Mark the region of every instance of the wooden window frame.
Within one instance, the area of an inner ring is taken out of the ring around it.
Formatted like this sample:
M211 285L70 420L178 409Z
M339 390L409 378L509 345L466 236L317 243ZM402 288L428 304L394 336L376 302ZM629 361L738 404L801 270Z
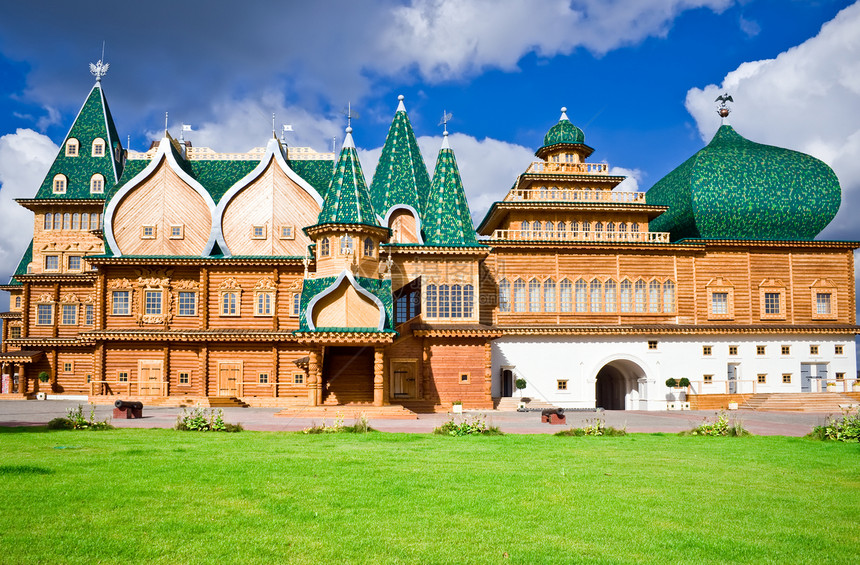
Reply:
M834 346L834 355L840 356L844 356L845 355L844 350L844 346L841 344L837 344L835 345Z
M74 303L66 302L60 304L59 320L59 325L66 326L77 326L79 319L79 303ZM72 321L67 322L66 317L66 312L68 311L74 312L73 313ZM69 308L73 308L75 310L68 310Z
M809 352L810 356L819 356L820 354L820 346L817 344L810 344L809 347Z
M180 317L193 317L197 316L198 310L197 306L198 302L197 291L193 290L181 290L177 292L176 301L176 314ZM193 297L192 308L192 313L183 313L183 308L184 306L182 298L185 293Z
M305 373L295 372L292 375L292 383L295 384L305 384Z
M759 384L766 384L767 382L767 374L765 374L759 373L758 375L757 373L757 378L756 383Z
M722 278L716 278L710 280L706 286L707 298L707 320L734 320L734 287L730 281ZM722 313L714 312L715 305L714 296L726 294L726 312Z
M756 356L765 356L766 354L766 345L756 345Z
M52 255L44 255L44 272L60 272L61 268L61 255L56 255L50 254ZM49 263L49 259L56 261L56 267L54 268L50 267L48 263Z
M273 317L276 309L275 300L275 292L271 290L257 290L254 294L254 317ZM264 300L263 306L262 310L260 300ZM268 306L268 311L266 311L266 306Z
M331 253L330 252L331 243L329 237L325 237L320 239L319 252L319 257L329 257Z
M90 180L90 194L104 194L105 188L105 181L104 176L99 173L95 173Z
M816 279L810 287L811 313L812 320L834 320L838 319L838 290L836 285L827 279ZM818 313L818 294L830 294L829 305L829 313Z
M67 270L73 272L79 272L83 270L83 259L81 255L68 255L66 258ZM77 268L72 266L72 260L77 258L78 264Z
M703 345L702 348L702 355L705 356L712 356L713 346L711 345Z
M35 325L40 326L53 326L55 317L54 313L54 309L55 303L43 301L36 303L35 321ZM49 315L49 319L46 321L42 321L42 317L40 314L40 310L42 310L47 306L47 311Z
M785 384L791 384L792 380L792 374L790 373L783 373L782 376L782 383Z
M63 364L63 368L62 372L65 373L73 373L74 371L74 361L64 361Z
M111 289L111 316L132 316L132 309L133 291L130 289ZM125 312L117 312L117 303L116 299L118 293L125 293L127 299L125 302Z
M169 234L168 238L172 240L184 240L184 224L171 224L169 227Z
M297 292L291 295L290 303L290 307L289 318L299 318L301 313L301 293Z
M271 384L269 381L269 377L270 373L268 372L258 372L258 380L257 384Z
M363 257L375 257L375 245L371 237L366 237L363 241Z
M140 239L153 240L157 238L157 226L154 224L145 224L140 226ZM147 230L151 230L151 233L147 233Z
M94 140L92 144L91 157L104 157L107 153L106 148L106 144L104 139L99 137Z
M730 356L737 356L738 352L739 346L735 345L729 345L728 354Z
M763 320L784 320L787 318L788 304L786 301L787 294L785 285L779 279L765 279L759 286L759 317ZM766 312L768 295L777 295L779 311L768 313Z
M251 229L250 240L267 240L267 228L266 224L255 224L251 225ZM257 233L259 229L259 234Z
M177 385L179 386L186 387L191 386L191 371L178 371L177 378ZM186 378L183 383L183 374Z
M144 288L142 294L142 311L145 316L165 316L165 306L164 301L165 293L162 288ZM157 307L159 311L151 311L150 309L151 304L153 308L156 304L153 300L152 305L149 299L152 296L156 294L157 292L158 298Z
M557 385L557 389L555 390L562 392L568 392L569 390L568 385L569 379L557 379L556 381Z
M79 141L75 138L69 138L66 143L65 148L65 156L70 157L78 157L80 154L80 150L79 152L80 145Z
M219 317L241 317L241 292L237 289L231 289L229 290L224 290L219 292ZM225 312L225 299L228 295L233 295L234 299L235 312Z
M130 382L130 370L117 370L116 374L117 378L117 382L126 383Z
M471 373L469 372L459 372L458 375L458 380L459 384L464 385L471 384Z
M52 184L52 194L66 194L68 187L68 180L65 174L57 174L53 177Z
M789 345L781 345L781 349L780 347L782 357L783 356L790 356L791 354L791 346Z
M648 343L648 350L653 351L659 350L658 349L658 341L656 340L650 340L646 343Z
M280 226L279 233L279 239L284 240L295 240L295 226L293 225L284 224Z
M90 326L94 325L94 304L90 303L86 303L84 306L84 321L83 325Z
M713 384L713 374L703 374L703 384Z

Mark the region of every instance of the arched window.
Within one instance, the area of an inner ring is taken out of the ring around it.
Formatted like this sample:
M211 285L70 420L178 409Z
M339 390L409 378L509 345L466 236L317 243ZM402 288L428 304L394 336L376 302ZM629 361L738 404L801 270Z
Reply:
M573 238L577 238L579 234L579 222L577 221L572 221L571 224L571 229L573 236Z
M474 300L474 287L471 285L464 285L463 290L463 317L469 318L473 316Z
M554 239L555 237L555 227L553 222L551 221L547 221L545 225L545 230L546 238L549 239Z
M94 230L98 229L102 229L101 220L101 213L92 213L90 220L90 229Z
M444 284L438 286L438 301L439 305L438 314L439 318L446 318L450 317L450 291L449 286Z
M450 305L450 317L455 318L459 318L463 317L463 296L462 287L458 285L451 286Z
M104 194L104 178L101 174L97 173L91 177L90 188L90 192L93 194Z
M602 312L602 282L597 279L593 279L590 284L590 312Z
M603 226L602 222L596 222L595 225L595 239L602 239L603 237Z
M632 284L630 280L625 279L620 282L620 309L621 313L628 313L632 312Z
M438 316L438 298L436 285L432 285L427 285L425 295L425 309L427 313L427 316L433 318Z
M522 237L526 239L530 238L529 237L530 231L530 225L529 221L522 221L521 224L521 229Z
M640 229L639 228L639 224L637 223L632 223L631 226L631 232L634 233L639 233Z
M67 189L67 179L65 175L61 174L56 174L53 179L53 194L65 194Z
M614 239L615 229L615 223L613 222L608 222L606 227L607 229L607 234L609 239Z
M557 225L557 230L560 239L565 239L567 238L566 233L567 227L565 222L563 221L559 221Z
M583 279L578 279L575 284L576 306L576 312L587 312L588 288L588 283Z
M534 221L533 226L533 234L535 238L541 238L542 236L542 226L540 221Z
M326 257L330 255L330 242L328 236L320 240L320 257Z
M66 143L66 148L65 155L71 157L75 157L79 155L79 144L78 140L74 138L70 138Z
M367 237L364 241L364 255L368 257L374 257L374 243L371 237Z
M604 287L604 303L606 312L616 312L617 308L617 293L616 295L617 286L616 282L610 279L605 282Z
M529 282L529 312L541 312L541 283L536 279L531 279Z
M510 291L510 283L507 279L503 279L498 283L499 295L499 312L511 312Z
M90 222L90 214L84 212L81 216L81 230L86 231L90 230L89 226Z
M659 313L661 306L661 285L659 281L653 280L649 283L649 306L648 311L651 313Z
M514 282L513 288L514 308L515 312L526 312L526 285L524 280L517 278Z
M62 214L58 213L54 213L54 228L52 229L61 229L62 227Z
M69 213L64 213L63 216L63 230L67 230L71 229L71 214Z
M43 229L46 230L52 230L53 228L53 214L49 213L46 213L44 217L44 222Z
M663 284L663 313L675 313L675 285L673 281L669 280Z
M556 312L556 286L555 281L551 278L550 278L544 281L543 288L544 307L543 308L545 312Z
M340 239L340 254L345 255L353 253L353 238L348 235L343 235Z
M625 222L621 222L618 227L619 234L619 238L623 240L627 240L627 225Z
M572 288L573 285L569 279L565 278L561 280L559 287L560 295L560 310L564 313L568 313L573 311Z
M71 230L80 230L80 213L73 213L72 218Z
M96 138L92 144L92 157L100 157L105 155L105 141L101 138Z
M588 240L590 235L590 222L584 222L582 223L582 227L583 239L584 239Z
M642 313L646 312L647 298L646 292L647 284L642 280L640 279L636 281L634 289L635 291L635 311L638 313Z

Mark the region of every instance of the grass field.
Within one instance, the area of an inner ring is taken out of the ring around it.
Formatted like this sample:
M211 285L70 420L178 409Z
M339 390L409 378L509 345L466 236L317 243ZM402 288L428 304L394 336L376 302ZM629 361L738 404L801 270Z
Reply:
M454 438L417 434L315 435L257 432L222 434L133 429L98 432L40 431L20 429L0 430L0 562L7 563L816 563L860 564L860 446L781 437L715 438L639 435L615 438L524 436Z

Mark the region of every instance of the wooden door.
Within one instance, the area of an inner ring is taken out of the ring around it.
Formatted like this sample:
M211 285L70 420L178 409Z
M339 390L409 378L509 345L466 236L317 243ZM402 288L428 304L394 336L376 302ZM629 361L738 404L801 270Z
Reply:
M411 399L416 397L417 393L417 384L416 375L417 371L416 363L412 361L391 361L393 399Z
M218 396L238 396L238 391L242 373L242 361L230 361L219 363L219 385Z
M162 360L140 360L138 366L138 370L139 396L162 396Z

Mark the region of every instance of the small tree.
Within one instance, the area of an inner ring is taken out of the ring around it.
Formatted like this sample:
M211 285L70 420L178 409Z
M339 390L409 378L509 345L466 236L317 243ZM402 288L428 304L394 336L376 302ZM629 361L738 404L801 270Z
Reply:
M38 376L39 381L42 383L46 383L48 382L50 377L49 373L45 371L41 371Z
M526 388L527 387L527 383L525 379L521 378L517 378L515 381L515 385L518 390L522 390Z
M675 378L670 378L665 381L666 386L670 388L673 388L677 386L677 382Z
M678 386L683 387L688 387L690 386L690 382L688 378L684 377L679 380L678 385Z

